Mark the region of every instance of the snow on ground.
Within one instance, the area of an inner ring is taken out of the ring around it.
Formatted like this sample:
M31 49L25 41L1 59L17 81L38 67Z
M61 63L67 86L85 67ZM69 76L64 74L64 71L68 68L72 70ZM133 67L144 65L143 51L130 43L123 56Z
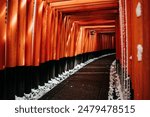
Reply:
M94 61L107 56L113 55L116 53L111 53L113 54L107 54L91 59L90 59L84 63L79 64L77 65L72 69L68 71L63 72L63 73L58 75L58 77L53 78L46 83L45 84L44 86L38 86L38 89L32 89L31 92L32 93L26 94L25 93L23 97L19 97L15 96L15 99L18 100L36 100L40 98L55 87L60 83L66 79L70 76L74 74L79 70L88 64Z
M116 59L112 64L110 68L110 79L109 86L108 99L111 100L123 100L123 94L121 88L120 80L119 76L116 71Z

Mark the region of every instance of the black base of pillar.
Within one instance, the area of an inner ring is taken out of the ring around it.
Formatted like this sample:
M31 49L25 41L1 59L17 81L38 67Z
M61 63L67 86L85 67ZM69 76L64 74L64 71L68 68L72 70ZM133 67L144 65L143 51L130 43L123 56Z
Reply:
M75 66L81 63L80 58L80 56L78 54L75 58Z
M130 99L133 100L134 100L134 90L132 86L132 81L130 79L130 93L131 91Z
M3 89L4 95L4 99L9 100L14 100L15 99L16 89L16 83L17 85L16 78L16 68L6 68L5 71L4 83L3 81L4 85Z
M4 70L0 70L0 100L4 99L4 84L5 72Z
M21 67L16 67L16 95L20 97L22 97L24 95L25 89L25 80L27 76L26 77L27 73L26 75L26 68L24 67L19 66Z
M58 64L57 69L58 73L57 71L58 74L62 74L63 69L62 71L63 67L62 69L62 59L61 59L56 62L58 62L57 66Z
M60 64L60 61L56 60L55 61L55 77L58 77Z
M75 66L75 63L74 65L75 61L75 57L71 57L71 68L72 70Z
M48 66L48 62L44 63L43 63L39 66L40 74L39 81L39 85L42 86L44 85L44 83L48 82L49 78L49 71Z
M65 56L63 64L64 70L64 72L67 71L67 61L68 61L66 57Z
M31 81L33 73L32 72L32 67L30 66L26 66L25 69L26 76L25 79L25 86L24 84L25 88L24 91L27 95L28 94L31 92Z
M55 61L51 60L53 61L49 61L48 63L49 75L49 79L51 79L55 77Z
M69 71L71 66L69 65L71 64L70 57L68 57L67 60L67 71Z
M50 62L46 62L45 65L45 82L47 83L48 82L50 78L49 75L50 71L49 68L49 64L48 63Z
M39 67L37 66L32 66L31 69L32 69L31 74L32 74L31 79L31 88L33 89L37 89L39 84L39 75L40 77L39 71Z
M67 58L61 58L60 61L60 67L59 72L61 75L64 71L65 72L66 59Z

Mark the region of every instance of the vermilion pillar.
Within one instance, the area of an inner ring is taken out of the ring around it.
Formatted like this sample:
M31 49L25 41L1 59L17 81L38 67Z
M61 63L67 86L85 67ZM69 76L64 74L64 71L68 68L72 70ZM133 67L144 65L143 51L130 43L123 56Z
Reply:
M27 9L27 0L22 0L24 1L19 1L18 12L18 32L17 47L17 66L24 66L25 64L25 47L26 31L26 20L27 22L26 17L27 11L26 13Z
M136 12L132 12L132 18L131 16L132 24L131 26L132 30L132 56L133 54L132 59L132 79L134 82L133 81L135 99L142 99L143 92L142 88L144 85L143 86L143 81L142 70L143 58L142 61L139 61L137 56L138 52L137 48L139 44L143 46L143 39L144 41L143 36L143 14L140 15L142 16L137 16ZM142 0L133 0L131 3L131 7L132 11L136 11L138 6L139 1L141 4L142 2ZM141 8L144 8L142 5Z
M1 18L0 25L0 70L3 70L5 67L5 49L6 37L6 33L7 21L6 17L7 19L6 10L6 1L5 0L1 0L0 3L0 20Z
M150 9L150 1L148 0L143 0L143 7L144 5L143 10L143 48L144 46L143 58L144 62L143 60L143 69L142 74L143 72L143 79L142 77L143 83L143 97L141 98L146 99L150 99L150 90L149 92L150 86L150 65L149 67L150 63L150 11L149 13Z
M33 65L33 44L34 32L35 18L34 20L35 15L34 6L35 8L34 0L27 0L27 14L26 18L27 16L26 20L27 18L26 23L26 33L25 48L25 64L26 66L30 66Z
M46 43L49 43L46 41L47 33L47 26L48 28L47 23L48 10L48 6L46 2L44 2L43 10L42 13L43 11L42 16L42 32L41 36L42 34L41 38L40 51L40 62L43 63L46 61L46 50L47 46L46 48Z
M34 66L38 66L40 62L40 46L41 42L42 30L42 18L43 8L44 2L41 0L37 0L36 3L37 1L36 5L37 3L36 8L36 18L35 25L34 40L34 48L33 59L34 61L33 62Z
M46 40L46 61L50 60L51 54L50 55L51 49L51 42L50 44L51 40L50 41L51 37L51 33L52 34L51 30L52 24L52 10L49 4L48 4L47 8L48 6L47 11L48 9L47 14L47 20L48 18L47 22L47 26L46 33L47 31Z
M17 25L18 21L18 0L9 0L8 7L8 11L7 26L7 34L6 49L7 47L6 52L6 66L9 67L14 67L16 66L16 62L17 48L18 29L17 26L18 28L18 23Z
M117 15L116 20L116 42L115 40L116 44L116 59L120 61L121 63L121 47L120 34L120 28L119 21L119 17Z

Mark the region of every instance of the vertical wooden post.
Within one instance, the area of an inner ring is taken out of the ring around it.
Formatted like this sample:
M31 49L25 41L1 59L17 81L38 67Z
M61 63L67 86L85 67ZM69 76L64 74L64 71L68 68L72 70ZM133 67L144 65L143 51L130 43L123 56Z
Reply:
M5 69L4 71L5 67L5 58L6 60L5 51L6 38L7 34L6 36L7 21L7 13L6 15L7 7L6 0L1 0L0 3L0 99L3 99L4 97L5 92L3 92L7 90L4 89L5 85L4 87L5 83L4 85L5 75Z
M44 2L43 10L42 13L43 11L42 16L42 32L41 36L42 34L41 38L41 42L40 49L41 47L40 52L40 63L42 63L46 62L46 47L47 49L46 44L47 43L49 42L46 42L47 32L47 26L48 28L47 23L48 7L47 9L48 6L46 2Z
M17 30L18 24L17 25L18 21L18 0L17 1L15 0L9 0L8 5L8 13L7 28L7 34L6 49L7 47L6 52L6 66L9 67L14 67L16 66L16 62L17 58L16 60L17 50L17 40L18 28Z
M132 26L131 24L132 30L132 53L133 57L132 62L133 63L132 66L132 78L134 81L134 91L135 99L142 99L143 90L142 89L142 82L143 78L142 74L142 70L143 58L142 61L138 61L137 54L138 50L137 49L138 44L141 44L143 46L143 19L142 20L143 15L142 13L140 17L139 18L136 14L136 11L138 3L138 2L142 2L142 0L133 0L131 4L132 4L132 11L135 11L133 12L132 13ZM143 9L143 6L142 7Z
M37 7L36 11L37 10L36 14L35 29L34 44L34 48L33 59L34 61L33 62L34 66L38 66L40 63L40 45L41 41L42 27L42 15L43 11L42 13L43 9L43 5L44 5L42 0L37 0L37 5L36 9Z
M1 0L0 3L0 21L1 19L0 24L0 70L3 70L5 67L5 51L6 37L6 32L7 22L7 18L6 9L7 11L6 6L6 0Z
M142 81L143 79L143 95L142 99L146 99L146 100L150 99L150 90L149 92L150 86L150 65L149 67L150 63L150 11L149 13L150 9L150 1L148 0L143 0L143 13L142 11L143 15L143 51L144 49L143 56L143 68L142 72L143 76Z
M25 46L26 32L26 20L27 22L26 17L26 13L27 15L26 10L27 4L27 0L23 0L25 1L19 1L18 12L18 33L17 48L17 66L24 66L25 64Z

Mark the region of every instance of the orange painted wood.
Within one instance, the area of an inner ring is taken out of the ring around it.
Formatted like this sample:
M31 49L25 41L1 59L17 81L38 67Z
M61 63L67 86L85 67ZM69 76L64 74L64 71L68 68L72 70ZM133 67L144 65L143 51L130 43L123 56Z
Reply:
M132 38L132 42L131 40L132 46L130 46L132 49L132 72L131 70L132 74L131 76L132 82L132 83L134 91L134 98L137 99L142 99L143 91L143 84L142 67L143 61L138 61L137 56L137 45L139 44L143 45L143 27L142 29L143 25L143 15L139 17L136 16L136 12L132 12L136 10L137 4L139 2L138 0L133 0L130 5L132 5L127 7L130 8L131 8L131 20L131 25L129 25L131 29L129 30L132 30L132 34L130 33L128 34L130 34L129 38ZM142 1L140 0L140 1L140 2ZM128 51L127 49L126 51Z
M58 12L57 11L58 15L58 25L57 34L57 38L56 51L56 58L58 61L61 57L60 56L61 42L61 37L62 23L62 13Z
M132 18L133 20L132 25L133 23L132 27L133 25L133 39L132 44L133 48L132 51L133 55L133 59L132 64L133 62L132 68L132 72L133 72L132 76L134 80L135 78L135 99L142 99L143 89L142 91L143 84L142 82L143 78L141 70L142 72L142 64L143 60L142 62L137 61L137 45L139 44L143 45L143 28L142 30L143 24L143 16L142 16L138 18L135 15L137 14L133 13L133 18ZM139 0L134 0L132 4L133 4L133 7L131 8L136 9L138 1ZM137 72L138 71L140 72Z
M75 55L84 53L89 52L96 51L100 48L97 43L97 35L94 35L92 40L89 34L89 29L81 28L83 24L85 27L88 23L89 25L93 24L92 20L95 19L96 24L94 25L113 24L114 20L113 14L115 14L118 12L114 9L117 7L112 6L111 2L106 4L108 8L111 3L112 10L95 11L91 11L89 15L87 13L83 16L79 13L75 13L75 15L71 15L66 17L64 17L57 7L51 7L45 2L41 0L36 0L36 10L35 23L33 17L34 9L34 5L35 5L33 0L21 1L14 3L13 4L13 0L9 2L10 6L8 10L9 13L8 18L8 23L7 27L8 31L7 46L8 47L6 52L7 58L6 57L7 63L6 61L8 67L21 66L25 66L23 65L29 66L31 65L38 66L39 64L49 60L57 60L63 57L70 57ZM96 14L93 19L92 15L98 12L104 12L98 16ZM110 40L104 45L108 48L111 42ZM97 18L101 18L101 20L96 19ZM95 30L100 31L99 28ZM13 24L13 29L11 28ZM97 5L99 5L99 1L98 3Z
M18 31L18 27L17 29L18 25L18 0L17 1L15 0L9 0L8 14L7 25L7 36L6 47L7 45L6 54L6 67L15 67L17 65L16 61L17 61L16 57L17 53L17 43Z
M27 9L27 1L25 0L23 1L19 1L18 10L18 32L17 47L17 66L24 66L25 64L25 47L26 31L26 21L27 21L26 17L27 11L26 13Z
M119 21L119 17L117 17L116 20L116 59L120 61L121 63L121 41L120 38L121 40L120 35L120 28Z
M52 44L52 53L53 51L52 55L52 59L55 60L56 60L56 56L57 52L56 54L57 46L57 40L58 42L57 38L58 24L58 13L56 9L54 9L54 17L55 19L53 23L54 23L53 26L53 30L52 28L53 32L52 34L53 36L51 39L53 40L51 44Z
M66 30L65 32L66 28L65 29L66 21L66 16L63 20L61 30L61 32L60 37L61 35L60 39L61 38L60 51L60 58L63 58L64 57L64 53L65 49L64 51L65 47L65 34Z
M64 5L60 4L59 5L55 5L52 3L51 5L56 8L62 12L66 12L64 13L71 12L76 12L74 11L78 12L87 11L92 11L93 9L93 11L97 10L110 9L117 9L118 7L118 3L115 1L108 3L102 4L100 0L99 3L95 3L91 4L87 3L89 4L80 4L74 3L74 5L66 5L68 4Z
M71 1L69 0L49 0L49 2L56 2L67 1Z
M81 26L88 26L86 25L91 26L104 25L115 25L115 20L99 20L101 19L95 20L94 19L89 21L84 20L80 21L75 21Z
M66 50L67 52L66 45L67 47L66 42L68 41L66 41L68 37L67 33L68 31L68 27L67 29L68 25L68 17L65 17L64 21L65 19L65 26L64 24L65 29L64 32L65 30L64 35L64 39L63 37L64 41L64 45L63 43L64 48L63 55L61 56L67 57L67 55Z
M83 10L85 11L76 11L64 13L64 15L68 15L72 17L72 16L79 17L88 17L92 18L93 14L100 16L106 16L108 13L108 16L111 14L114 16L118 14L118 9L114 8L115 9L109 9L95 10L89 9L89 11ZM103 19L98 19L101 20Z
M6 13L6 1L5 0L1 0L0 3L0 70L3 70L5 67L5 50L6 36L6 25L7 21L6 16L7 18Z
M132 29L131 24L132 26L131 21L131 16L132 18L131 14L132 10L131 5L131 1L127 1L127 17L128 23L127 21L128 25L128 55L129 53L128 60L128 71L129 75L132 75L132 60L129 58L132 57Z
M34 7L34 0L27 0L27 16L26 27L27 25L26 30L27 30L26 33L25 48L25 64L26 66L30 66L33 65L33 44L34 30L33 32L34 26L34 21L33 17Z
M72 4L72 6L57 6L50 4L50 5L45 2L41 0L36 0L36 10L35 23L33 18L34 10L34 0L20 1L16 3L12 3L14 2L10 1L8 25L7 27L8 31L7 47L8 47L6 52L7 56L7 65L12 67L17 65L18 66L24 66L24 65L28 66L32 65L37 66L41 63L51 60L57 60L63 57L70 57L75 55L84 53L89 52L96 51L100 48L97 43L97 35L94 35L92 40L89 34L89 29L83 28L82 29L82 25L86 26L87 25L93 25L93 18L96 23L94 25L110 25L114 24L114 18L117 12L116 7L117 9L117 4L111 1L103 3L107 6L103 6L98 0L96 4L92 2L91 3L96 5L95 8L98 8L98 6L103 9L102 11L93 11L95 10L90 11L90 14L86 13L86 10L80 13L76 13L71 11L75 8L76 5ZM68 10L65 14L70 12L75 13L74 15L70 14L68 17L63 15L61 9L65 10L68 9ZM113 43L109 40L105 45L108 49L110 45L107 43ZM88 8L93 7L87 5L82 1L84 5ZM16 27L12 30L11 23ZM113 9L105 10L104 8L111 8ZM96 31L100 31L98 28ZM85 15L82 14L85 12ZM12 16L15 14L15 17ZM79 6L82 4L78 4ZM97 13L101 12L101 14ZM9 60L12 59L12 61ZM94 19L93 17L94 14Z
M143 79L143 95L142 99L149 100L150 98L150 90L149 92L150 86L150 65L149 67L150 63L150 13L149 15L150 8L150 1L148 0L143 0L143 7L144 5L143 10L143 50L144 48L143 57L143 68L142 72L143 76L142 81Z
M55 19L56 17L55 21L57 22L54 23L55 27L54 26L55 30L54 37L54 43L53 41L54 45L54 48L53 49L54 51L53 56L54 54L53 59L55 60L59 60L59 56L60 44L60 32L61 24L60 26L61 19L60 15L58 11L55 12Z
M33 60L34 60L33 63L34 66L38 66L40 62L40 47L42 32L42 14L44 2L41 0L37 0L36 13L35 29L35 31L34 35L35 33L34 40L34 45Z
M48 4L48 7L47 20L48 18L47 23L47 29L46 33L47 31L46 40L46 61L52 60L51 59L51 52L50 54L51 50L51 41L52 29L51 31L52 23L52 10L50 6Z
M47 27L47 22L48 18L47 20L48 12L48 8L46 7L48 7L46 2L44 2L44 4L42 12L42 32L41 36L40 51L40 63L44 63L46 60L46 47L47 49L46 45L47 41L46 43L47 32L47 29L48 25Z
M68 52L70 41L70 30L68 29L72 28L70 26L71 22L70 24L70 19L68 17L66 22L67 22L66 28L65 39L65 57L66 57L70 56L68 54Z
M106 6L110 3L117 3L117 0L96 0L90 1L92 0L85 0L87 1L83 0L79 0L81 1L75 0L49 0L47 1L52 2L52 6L58 7L65 6L63 7L71 6L86 5L88 4L88 6L90 2L90 5L101 4L104 6ZM54 2L56 1L61 1L59 2Z
M55 21L56 23L55 18L55 9L52 9L52 10L51 14L52 12L51 17L51 22L50 26L51 24L50 30L50 34L51 34L49 38L50 38L50 42L49 40L50 45L50 49L49 53L50 55L50 59L48 60L55 60L54 57L55 57L54 53L55 49L54 51L54 46L57 46L55 44L57 43L54 44L55 39L54 41L55 37Z
M79 54L83 54L81 53L82 47L82 38L83 28L80 28L80 31L77 37L76 50L76 54L78 55Z
M73 53L74 48L74 31L75 25L72 20L71 22L70 35L70 42L69 51L68 50L69 54L70 58L71 57L75 55L73 54L74 52Z
M76 31L75 36L74 49L74 54L76 57L77 53L77 49L78 37L80 29L80 27L77 23L76 25Z

